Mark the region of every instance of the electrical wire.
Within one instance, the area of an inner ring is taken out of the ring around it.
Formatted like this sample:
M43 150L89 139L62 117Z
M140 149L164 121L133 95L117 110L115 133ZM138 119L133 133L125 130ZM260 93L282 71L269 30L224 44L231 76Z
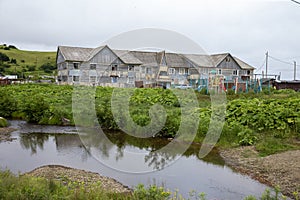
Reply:
M285 64L294 66L294 63L289 62L285 61L282 60L269 55L268 57L274 60ZM296 65L296 66L300 66L300 65Z
M300 2L299 2L295 0L290 0L295 3L300 4Z
M260 67L254 71L258 72L264 67L266 62L266 58L265 58L261 66L262 67Z

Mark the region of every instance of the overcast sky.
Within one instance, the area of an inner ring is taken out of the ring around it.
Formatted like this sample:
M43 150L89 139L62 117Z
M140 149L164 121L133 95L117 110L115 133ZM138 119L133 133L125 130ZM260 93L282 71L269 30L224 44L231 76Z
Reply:
M0 43L12 44L21 49L32 50L56 51L58 45L82 46L87 47L97 47L110 38L124 32L144 28L154 28L171 30L184 35L198 44L209 54L228 52L238 57L257 68L257 72L261 73L266 51L273 57L289 63L282 63L270 58L268 73L282 73L282 79L293 79L293 65L289 64L296 60L299 67L296 78L300 79L300 5L289 0L158 0L55 0L0 0Z

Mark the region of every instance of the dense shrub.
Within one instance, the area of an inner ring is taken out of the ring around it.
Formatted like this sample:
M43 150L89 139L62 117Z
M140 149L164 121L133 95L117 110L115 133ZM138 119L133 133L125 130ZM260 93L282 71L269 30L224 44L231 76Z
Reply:
M8 123L6 119L2 117L0 117L0 127L7 127L8 125Z
M5 62L10 60L8 56L5 54L0 52L0 61Z
M9 92L3 91L1 91L0 94L1 94L0 103L0 116L7 118L11 117L13 112L16 111L16 102L11 93L10 95Z
M49 104L45 101L43 97L38 95L36 96L32 96L34 97L30 98L30 101L26 101L24 105L23 106L22 113L23 111L28 122L30 122L39 123L40 121L43 117L47 110L49 110Z
M45 73L49 73L54 72L52 71L56 69L56 66L54 65L49 64L51 63L47 63L43 64L41 67L40 65L40 69L44 71Z

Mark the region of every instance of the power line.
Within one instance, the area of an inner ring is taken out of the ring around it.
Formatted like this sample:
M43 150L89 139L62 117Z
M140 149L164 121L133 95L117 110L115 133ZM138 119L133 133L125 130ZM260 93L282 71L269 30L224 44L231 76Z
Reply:
M257 69L256 70L257 72L261 70L265 65L266 61L266 58L265 58L261 66Z
M289 61L284 61L282 60L269 55L268 57L274 60L285 64L294 66L294 63L288 62ZM296 66L300 66L300 65L296 65Z
M300 4L300 2L299 2L295 0L290 0L295 3Z

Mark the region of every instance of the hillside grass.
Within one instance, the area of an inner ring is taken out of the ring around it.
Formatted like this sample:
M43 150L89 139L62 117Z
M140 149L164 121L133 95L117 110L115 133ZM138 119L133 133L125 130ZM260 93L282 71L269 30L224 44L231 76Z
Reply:
M44 64L48 63L54 66L56 65L56 52L48 52L30 51L17 49L13 48L9 48L9 50L5 50L5 46L1 45L0 46L0 52L6 54L10 59L14 59L17 61L16 64L10 62L6 62L0 63L0 65L6 65L4 74L7 75L11 74L26 75L39 75L48 74L38 68Z

